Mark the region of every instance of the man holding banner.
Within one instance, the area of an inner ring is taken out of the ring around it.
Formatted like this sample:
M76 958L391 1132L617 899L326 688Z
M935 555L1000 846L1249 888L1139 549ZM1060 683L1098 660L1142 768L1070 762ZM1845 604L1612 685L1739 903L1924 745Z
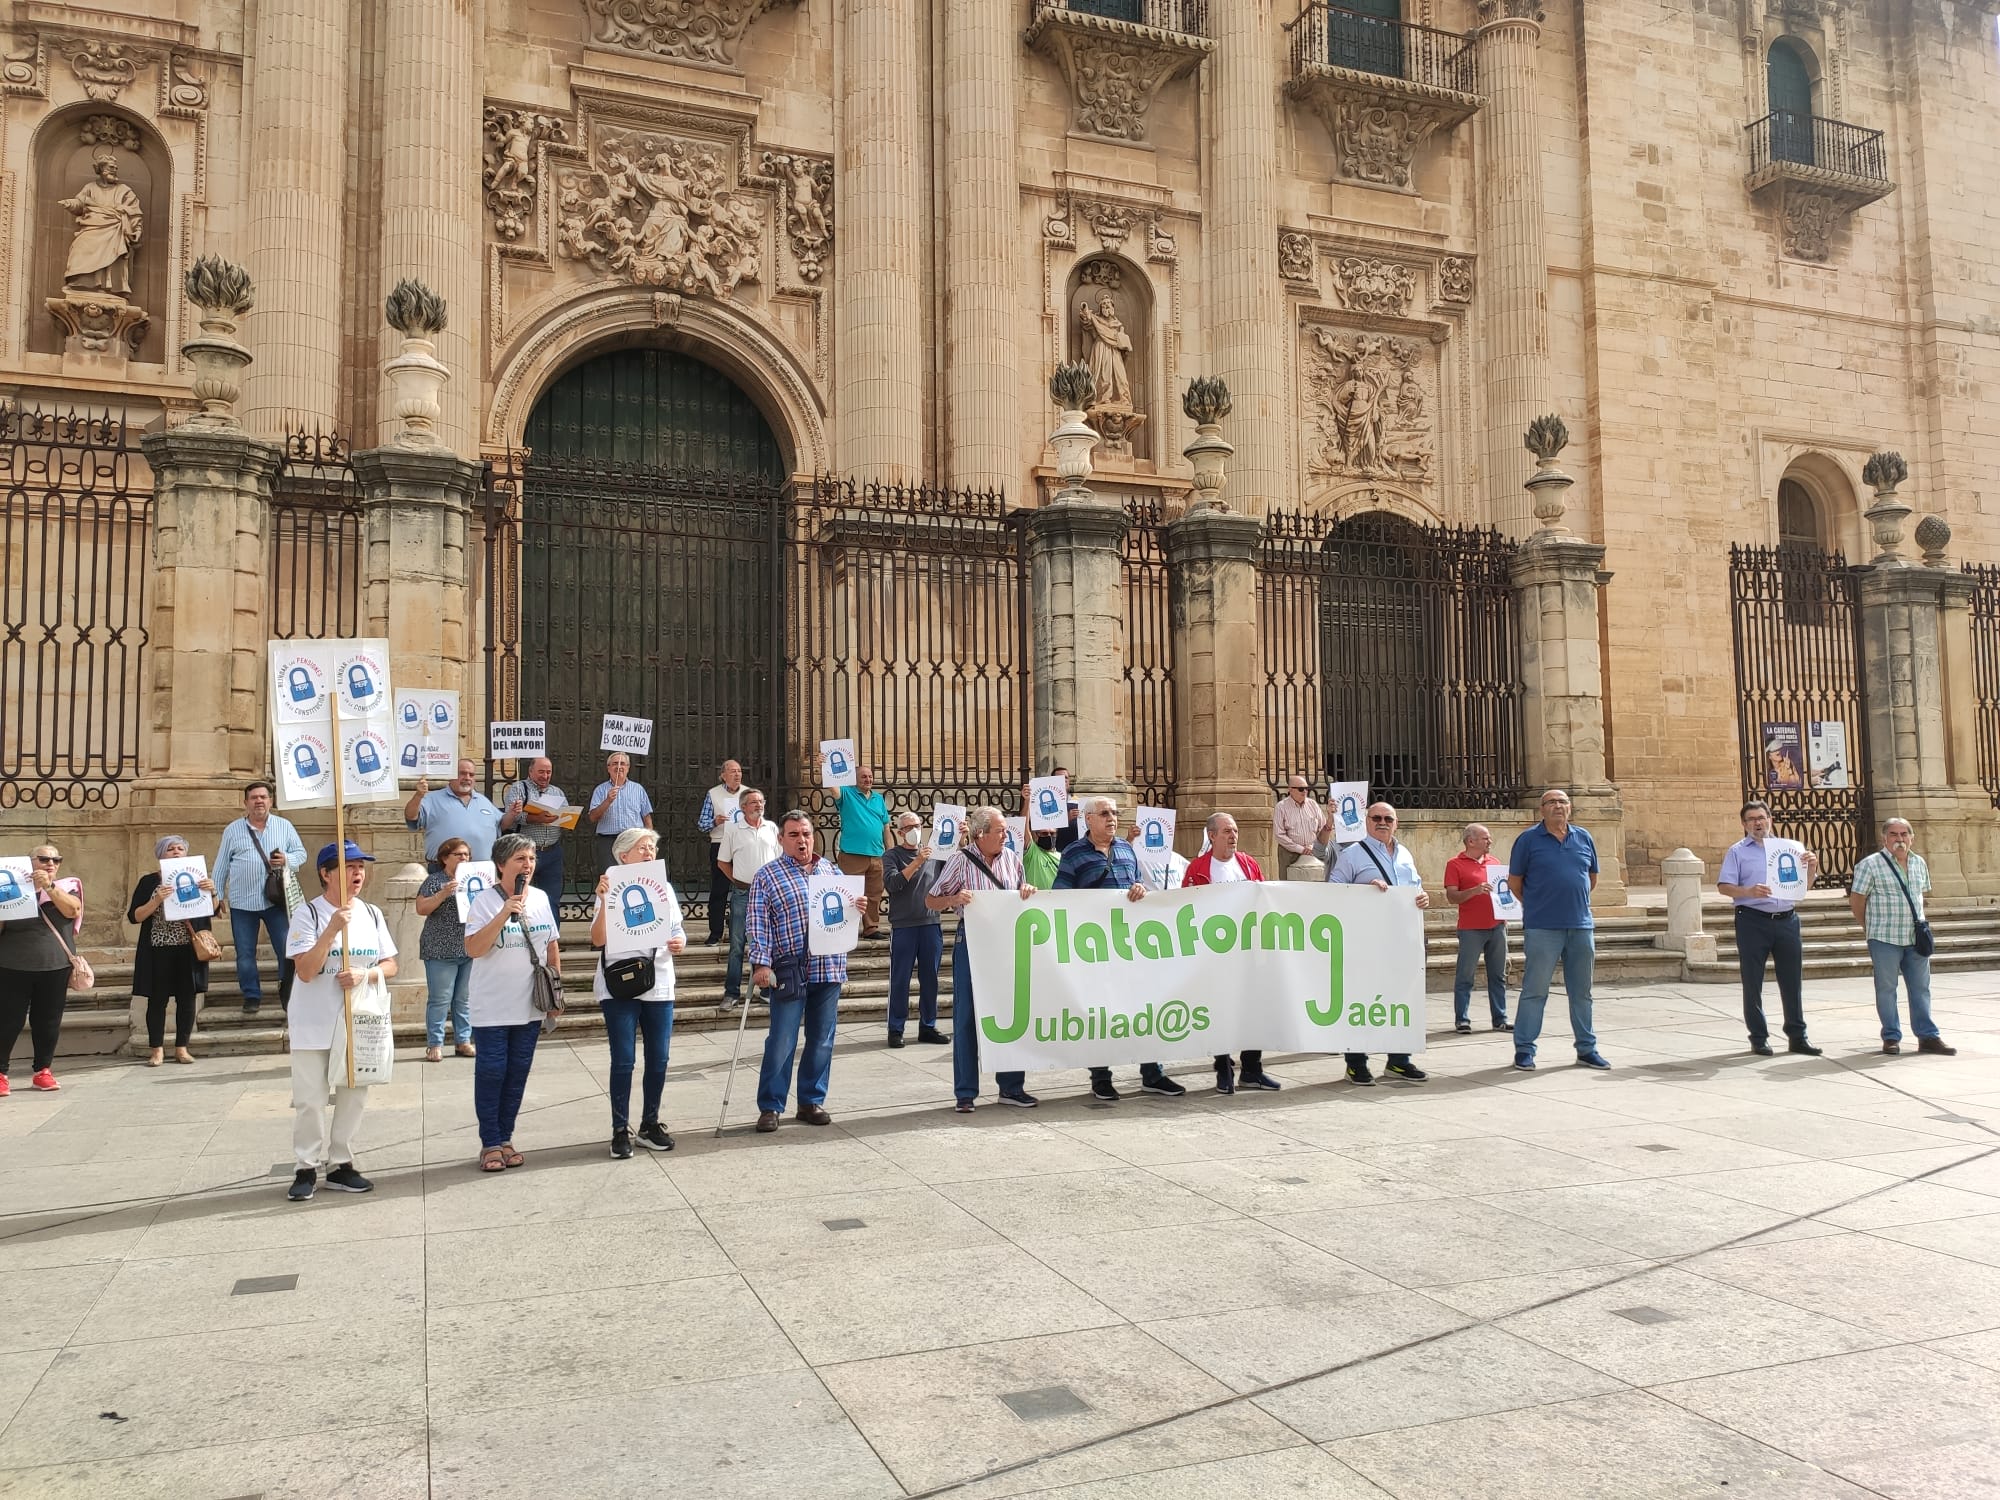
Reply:
M1428 898L1412 855L1395 837L1398 820L1396 810L1385 801L1374 802L1367 809L1367 833L1362 840L1347 846L1329 869L1327 883L1369 885L1387 894L1395 887L1415 888L1414 903L1419 910L1428 909ZM1414 1082L1424 1081L1428 1074L1414 1065L1408 1053L1390 1053L1385 1070L1390 1076ZM1366 1053L1346 1052L1346 1077L1351 1084L1366 1086L1375 1083ZM1411 1007L1421 1012L1423 999L1421 992L1411 998Z
M1205 827L1210 847L1188 863L1180 883L1184 888L1208 885L1224 885L1240 881L1263 881L1261 869L1251 856L1238 850L1239 830L1234 817L1220 811L1210 816ZM1261 1049L1245 1049L1241 1054L1241 1086L1246 1089L1277 1091L1281 1084L1264 1074ZM1217 1093L1234 1094L1239 1081L1230 1053L1219 1053L1214 1060Z
M946 861L923 902L933 912L964 911L977 891L1018 891L1024 901L1035 889L1024 883L1021 859L1006 846L1004 814L997 807L981 806L968 811L962 846ZM975 992L967 946L967 928L961 919L954 941L953 962L954 1029L952 1034L955 1107L959 1114L972 1114L979 1089L978 1049ZM1026 1091L1024 1071L996 1072L996 1085L1001 1102L1032 1109L1040 1101Z
M1802 997L1802 940L1793 892L1802 892L1817 872L1819 863L1813 852L1774 837L1771 811L1760 799L1744 803L1739 814L1745 837L1725 851L1719 873L1717 891L1733 901L1744 1018L1753 1054L1773 1056L1762 999L1766 962L1775 962L1789 1052L1817 1056L1823 1050L1808 1043Z
M1137 855L1131 844L1118 836L1118 809L1114 799L1102 795L1085 798L1081 805L1085 833L1063 850L1054 889L1124 889L1129 901L1140 901L1147 895ZM1186 1088L1167 1076L1160 1062L1142 1063L1141 1090L1174 1098L1186 1094ZM1099 1102L1114 1103L1120 1099L1109 1066L1090 1067L1090 1093ZM956 1029L963 1030L963 1022L954 1021Z

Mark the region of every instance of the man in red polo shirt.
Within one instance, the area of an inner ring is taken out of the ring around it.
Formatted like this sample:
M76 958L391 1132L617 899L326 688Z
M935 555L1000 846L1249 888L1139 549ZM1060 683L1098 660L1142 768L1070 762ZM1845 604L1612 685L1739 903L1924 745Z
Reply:
M1224 884L1239 881L1262 881L1261 870L1252 857L1238 850L1239 830L1235 820L1229 813L1217 812L1205 824L1210 848L1188 863L1182 882L1183 887ZM1241 1056L1240 1084L1243 1088L1276 1091L1281 1085L1263 1072L1261 1050L1245 1050ZM1234 1094L1239 1082L1236 1066L1226 1052L1214 1057L1218 1093Z
M1457 909L1458 952L1454 988L1455 1031L1471 1033L1470 1001L1474 972L1480 960L1484 959L1491 1026L1494 1031L1512 1031L1506 1008L1507 925L1493 911L1493 885L1487 868L1493 839L1485 826L1474 822L1464 830L1462 851L1448 862L1445 874L1446 899Z

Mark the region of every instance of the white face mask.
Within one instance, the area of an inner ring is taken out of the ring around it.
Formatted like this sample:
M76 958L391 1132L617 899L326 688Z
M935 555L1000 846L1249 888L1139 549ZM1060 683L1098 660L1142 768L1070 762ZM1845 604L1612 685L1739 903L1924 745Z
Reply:
M902 837L905 845L911 848L920 847L923 839L923 830L919 825L905 831Z

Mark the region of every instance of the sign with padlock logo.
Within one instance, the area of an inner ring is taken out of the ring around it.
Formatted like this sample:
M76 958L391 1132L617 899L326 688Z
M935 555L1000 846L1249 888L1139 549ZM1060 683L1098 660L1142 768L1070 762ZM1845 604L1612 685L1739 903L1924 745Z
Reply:
M345 802L397 801L401 765L397 707L390 681L388 643L380 639L268 642L273 740L279 804L286 809L334 805L336 789Z
M340 727L343 774L342 788L347 800L354 802L380 800L379 794L385 789L394 795L398 774L390 726L378 715L375 719L352 722L343 719Z
M1143 884L1155 889L1169 889L1169 878L1173 863L1177 816L1173 809L1140 805L1136 809L1131 841L1140 864Z
M653 720L605 713L602 720L601 750L642 756L649 754L653 730Z
M1025 817L1015 816L1003 818L1006 831L1005 848L1015 854L1017 858L1023 856L1028 840L1027 821Z
M1485 867L1485 878L1493 887L1491 898L1494 914L1502 923L1518 923L1522 914L1521 902L1514 895L1508 881L1508 871L1506 866L1489 862Z
M471 905L481 893L492 888L497 881L497 866L491 861L479 861L465 860L460 863L456 871L457 889L454 894L461 923L469 921Z
M821 784L826 790L858 786L859 759L856 741L849 739L832 739L819 742Z
M834 874L811 876L807 882L808 932L808 953L815 956L829 956L850 953L858 943L862 920L860 904L865 890L865 877Z
M215 912L213 896L200 888L200 882L208 877L205 860L203 856L186 856L161 860L161 879L168 892L161 913L167 920L180 921L213 916Z
M455 773L458 759L459 694L455 691L427 689L405 690L397 692L395 720L398 771L402 780L426 776L449 777Z
M273 723L279 725L326 722L330 712L329 702L334 662L333 642L319 641L273 641L270 650L271 681L270 692Z
M1332 782L1329 794L1329 806L1332 811L1335 841L1343 845L1361 841L1367 835L1366 810L1369 804L1368 782Z
M364 640L329 641L336 648L332 687L339 697L339 712L344 719L373 716L392 707L387 640Z
M940 861L948 858L960 848L967 809L962 804L934 803L931 834L933 850L932 859Z
M32 876L32 859L27 856L0 856L0 920L32 920L37 916L38 900Z
M489 724L489 757L496 760L539 757L546 754L546 721L494 721Z
M280 805L289 808L332 805L335 754L329 724L281 726L273 743Z
M1808 871L1804 846L1793 840L1772 838L1765 840L1767 882L1776 899L1792 902L1804 901L1809 891L1811 877Z
M663 861L656 860L636 864L611 866L605 896L605 957L613 959L637 954L652 955L665 946L682 916Z
M1029 824L1033 831L1059 830L1069 822L1067 779L1062 776L1033 778L1029 783Z

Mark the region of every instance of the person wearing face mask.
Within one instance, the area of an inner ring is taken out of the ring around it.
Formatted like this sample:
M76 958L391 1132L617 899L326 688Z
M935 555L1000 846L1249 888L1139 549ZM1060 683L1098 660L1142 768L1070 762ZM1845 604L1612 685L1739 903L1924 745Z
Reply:
M891 933L888 1032L888 1047L902 1048L909 1007L909 987L913 974L919 985L919 1042L945 1045L952 1039L937 1028L939 979L942 951L941 917L924 901L942 865L931 859L920 816L906 810L894 819L895 844L885 853L882 864Z

